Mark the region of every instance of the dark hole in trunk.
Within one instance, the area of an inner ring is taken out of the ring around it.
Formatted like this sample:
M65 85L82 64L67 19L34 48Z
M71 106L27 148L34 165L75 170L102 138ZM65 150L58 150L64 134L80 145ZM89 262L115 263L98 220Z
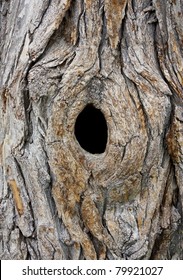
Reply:
M95 108L92 104L88 104L78 116L76 120L75 127L75 136L82 148L89 152L93 154L99 154L104 152L106 147L108 135L108 131L107 124L105 118L103 114L100 110Z

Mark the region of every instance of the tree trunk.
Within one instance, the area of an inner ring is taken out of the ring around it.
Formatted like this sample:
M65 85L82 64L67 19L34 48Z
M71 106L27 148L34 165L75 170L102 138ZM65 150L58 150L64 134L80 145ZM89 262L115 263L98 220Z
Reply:
M183 259L183 171L183 27L182 23L183 11L183 4L181 0L154 0L150 1L134 0L39 0L0 0L0 48L1 52L0 77L1 90L0 101L0 246L1 259Z

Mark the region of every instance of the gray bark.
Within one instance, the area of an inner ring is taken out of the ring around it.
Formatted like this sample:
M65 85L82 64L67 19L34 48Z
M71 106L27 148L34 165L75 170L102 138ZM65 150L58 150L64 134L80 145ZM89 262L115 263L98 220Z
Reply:
M183 27L182 23L183 11L183 4L181 0L155 0L151 1L131 0L43 0L1 0L0 5L0 54L1 58L0 69L0 213L0 251L1 259L183 259L183 127ZM74 134L76 118L86 105L91 103L103 112L108 126L108 140L105 152L101 154L92 154L81 148Z

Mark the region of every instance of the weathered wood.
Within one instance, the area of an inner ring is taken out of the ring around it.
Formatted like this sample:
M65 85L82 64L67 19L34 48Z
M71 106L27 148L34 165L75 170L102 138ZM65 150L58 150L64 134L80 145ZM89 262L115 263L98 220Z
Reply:
M0 54L1 58L0 71L0 204L0 251L1 259L183 259L182 221L183 215L183 85L183 27L181 22L183 14L183 5L181 0L155 0L151 1L131 0L85 0L37 1L1 0L0 5ZM106 120L108 129L108 139L105 153L93 154L82 149L76 138L74 131L77 117L87 104L91 104L102 112Z

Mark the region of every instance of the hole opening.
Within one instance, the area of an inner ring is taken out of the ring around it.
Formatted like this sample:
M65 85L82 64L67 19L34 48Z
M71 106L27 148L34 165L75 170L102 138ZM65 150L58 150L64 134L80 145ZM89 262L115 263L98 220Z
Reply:
M103 114L99 109L95 108L92 104L89 104L81 111L76 120L75 127L75 135L77 140L82 148L88 152L94 154L100 154L105 152L108 136L108 131L107 124L105 118Z

